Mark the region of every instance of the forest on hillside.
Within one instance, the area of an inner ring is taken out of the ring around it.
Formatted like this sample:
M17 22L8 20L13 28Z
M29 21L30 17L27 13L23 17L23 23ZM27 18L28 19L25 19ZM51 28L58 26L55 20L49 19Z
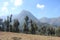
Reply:
M29 21L28 22L29 18L28 16L25 17L25 21L23 25L23 31L22 31L18 28L20 28L19 24L20 26L20 21L19 23L18 19L14 19L12 22L12 15L8 16L7 15L7 19L3 21L3 26L1 27L0 25L0 31L9 32L21 33L32 34L42 35L51 36L59 36L60 38L60 27L54 27L51 25L40 25L39 28L35 22L34 23L32 19ZM28 26L30 23L30 29Z

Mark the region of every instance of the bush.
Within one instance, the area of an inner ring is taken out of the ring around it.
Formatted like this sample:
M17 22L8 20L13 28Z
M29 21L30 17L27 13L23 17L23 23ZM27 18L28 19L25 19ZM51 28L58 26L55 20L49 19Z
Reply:
M41 35L45 35L46 33L46 28L48 28L44 26L39 29L41 30L39 30Z
M47 30L48 35L55 35L55 29L53 27L49 27Z
M59 36L60 38L60 28L59 26L56 30L56 36Z

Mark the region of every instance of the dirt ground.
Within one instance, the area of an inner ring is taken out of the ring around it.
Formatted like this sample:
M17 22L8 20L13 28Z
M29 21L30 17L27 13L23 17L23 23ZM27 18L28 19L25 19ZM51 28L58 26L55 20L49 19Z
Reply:
M0 32L0 40L60 40L60 37L55 37L47 36L35 35L29 34L17 33L5 32Z

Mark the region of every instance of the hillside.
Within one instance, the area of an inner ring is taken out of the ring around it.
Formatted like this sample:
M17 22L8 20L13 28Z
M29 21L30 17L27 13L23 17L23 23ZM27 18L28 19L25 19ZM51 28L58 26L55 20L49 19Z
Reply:
M22 31L23 27L22 26L24 25L26 16L28 16L29 19L28 22L32 21L31 20L39 26L40 22L32 13L26 10L22 10L18 15L15 15L17 16L12 18L17 19L18 19L18 20L20 24L20 28Z
M46 36L37 35L27 34L20 33L16 33L4 32L0 32L0 40L15 40L13 39L18 40L60 40L60 37L56 37Z
M50 18L44 17L40 19L40 22L49 24L54 25L60 26L60 17L52 18Z

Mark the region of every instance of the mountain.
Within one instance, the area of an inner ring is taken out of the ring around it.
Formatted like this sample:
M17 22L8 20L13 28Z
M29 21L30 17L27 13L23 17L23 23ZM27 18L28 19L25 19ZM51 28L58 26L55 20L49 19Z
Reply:
M38 26L40 23L40 22L36 17L32 15L32 13L26 10L22 10L21 13L16 16L15 19L18 19L20 23L20 26L21 30L25 21L25 17L28 16L29 17L29 21L32 20L34 21L32 22L35 22Z
M53 25L60 26L60 17L55 18L51 18L43 17L45 18L41 18L40 21L40 22L45 23L47 23Z

